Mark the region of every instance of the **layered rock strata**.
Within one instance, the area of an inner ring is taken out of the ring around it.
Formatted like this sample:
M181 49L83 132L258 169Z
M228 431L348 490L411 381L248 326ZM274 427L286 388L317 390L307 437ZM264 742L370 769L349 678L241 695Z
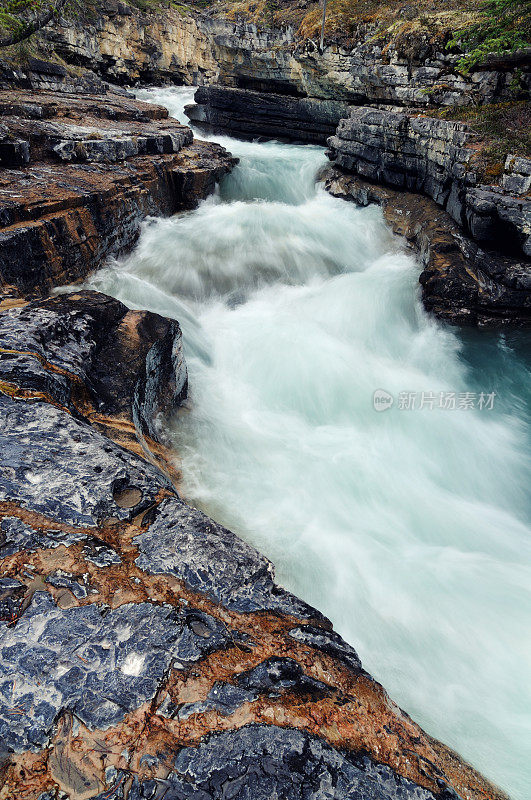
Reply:
M448 322L487 325L508 323L527 325L531 320L531 163L528 159L507 156L500 182L493 185L482 185L478 170L480 147L476 136L465 123L441 120L433 117L363 107L351 109L349 117L341 121L334 136L328 140L328 155L336 167L327 174L326 186L330 192L363 205L372 202L382 204L393 229L415 245L420 254L423 267L420 280L425 308Z
M178 326L146 312L129 312L121 303L91 291L21 305L0 313L0 565L0 767L3 777L1 800L50 800L54 798L215 798L274 797L343 798L362 796L367 800L487 800L503 796L448 749L425 734L364 670L354 650L337 635L323 616L275 584L271 564L254 549L179 499L171 479L157 465L156 417L175 410L187 390Z
M423 193L432 198L482 246L499 249L513 255L531 258L531 201L529 197L530 160L508 156L501 185L482 185L476 170L477 136L463 123L363 107L351 109L349 117L341 121L334 136L330 138L328 155L337 166L371 181L396 188Z
M342 116L349 113L349 107L347 103L339 101L292 97L285 95L259 92L243 89L236 89L213 86L205 86L198 89L195 94L195 104L186 107L185 112L192 122L213 132L227 132L233 136L252 139L261 137L305 143L326 144L327 140L335 131Z
M0 59L0 90L23 89L30 91L47 91L64 94L80 93L85 94L106 94L109 85L90 70L85 71L81 74L68 69L62 64L45 59L31 57L24 63L10 63Z
M149 215L167 215L194 205L213 191L216 182L236 161L220 146L193 140L191 130L169 117L166 109L110 93L103 96L81 95L69 97L54 93L0 92L0 186L0 280L24 292L44 292L55 286L82 279L106 257L124 252L135 242L143 219Z
M446 52L425 37L411 43L406 53L396 45L375 44L373 28L360 32L359 41L347 48L331 43L321 54L313 41L298 41L294 29L258 29L255 25L218 18L195 11L191 13L183 7L144 14L136 8L111 0L101 5L96 15L56 24L45 31L44 38L66 62L94 69L106 79L116 83L174 83L197 84L211 83L272 93L338 100L355 104L383 104L400 106L465 105L514 99L515 88L528 95L531 81L531 53L522 53L516 58L488 60L465 77L456 69L459 56Z
M187 108L190 119L212 131L220 131L246 138L262 137L323 144L329 134L334 134L329 150L337 165L365 179L390 187L421 192L434 199L462 227L456 271L435 273L425 284L424 296L426 307L451 320L510 320L522 322L528 318L529 277L527 263L531 253L531 226L528 195L531 179L530 161L509 156L501 182L497 186L483 185L474 166L476 139L466 125L418 116L419 109L440 106L465 106L529 97L531 52L523 51L506 57L490 58L466 76L457 69L458 56L445 51L425 38L412 36L406 49L395 42L381 47L361 25L357 43L347 49L334 43L320 53L312 41L299 41L291 28L262 30L242 22L233 22L182 9L144 14L124 4L107 2L94 17L75 23L60 23L44 33L40 41L70 63L96 70L99 76L118 82L183 83L216 84L199 88L194 105ZM25 144L20 138L8 145L19 164L25 159ZM65 76L38 76L36 64L26 79L34 82L65 81ZM341 117L349 119L334 130ZM451 224L447 234L455 241Z

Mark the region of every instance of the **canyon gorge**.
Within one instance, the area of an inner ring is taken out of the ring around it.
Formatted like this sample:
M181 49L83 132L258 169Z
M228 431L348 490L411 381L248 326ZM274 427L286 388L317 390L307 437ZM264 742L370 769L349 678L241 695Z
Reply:
M477 131L477 108L496 108L528 124L531 49L490 57L463 73L458 54L417 28L404 38L381 42L362 24L354 40L301 38L293 24L268 25L207 8L171 5L140 8L112 1L57 20L34 36L34 51L22 59L0 53L0 671L0 799L9 800L361 798L365 800L525 800L531 785L526 732L531 706L526 678L529 571L529 324L531 304L531 154L491 145L497 134ZM377 413L377 392L392 398L387 412ZM405 406L405 395L423 398L419 408Z

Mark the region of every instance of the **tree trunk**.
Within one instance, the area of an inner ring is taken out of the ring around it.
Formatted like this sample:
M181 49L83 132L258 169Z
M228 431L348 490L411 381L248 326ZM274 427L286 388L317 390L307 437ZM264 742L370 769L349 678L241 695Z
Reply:
M325 28L326 14L327 0L323 0L323 11L321 31L320 44L320 53L324 52L323 51L324 45L324 34Z

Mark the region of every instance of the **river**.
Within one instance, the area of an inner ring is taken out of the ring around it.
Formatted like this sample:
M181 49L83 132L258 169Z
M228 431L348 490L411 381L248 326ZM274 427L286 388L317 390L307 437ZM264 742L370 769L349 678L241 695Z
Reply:
M239 166L197 210L146 223L137 247L126 259L108 264L88 284L134 306L177 318L182 325L190 380L190 401L171 423L187 499L255 545L275 563L278 581L329 616L337 630L356 647L365 666L428 732L444 741L518 800L531 798L531 584L529 478L529 336L522 333L462 331L439 324L423 311L419 298L419 264L385 226L378 207L360 208L328 195L314 180L326 159L323 148L272 143L249 143L212 135L241 160ZM164 104L183 122L183 105L193 99L191 88L141 90L139 97ZM374 391L384 400L375 408Z

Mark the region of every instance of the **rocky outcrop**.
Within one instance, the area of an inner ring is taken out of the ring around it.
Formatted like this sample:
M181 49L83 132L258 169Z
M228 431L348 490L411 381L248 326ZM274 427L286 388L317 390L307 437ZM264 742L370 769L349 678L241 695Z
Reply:
M106 296L84 291L77 294L62 295L28 305L22 300L8 313L0 313L0 393L30 402L44 398L56 408L61 408L77 419L82 418L121 446L152 460L175 477L173 461L165 449L167 439L159 420L186 397L187 374L182 351L181 334L178 324L149 312L129 311L120 303Z
M329 139L329 156L337 168L328 176L327 187L332 193L365 205L369 202L382 203L393 228L417 245L424 267L420 279L425 307L445 320L458 323L490 324L499 323L529 324L531 316L531 202L529 195L531 164L527 159L508 156L500 183L495 185L481 185L477 170L478 138L464 123L447 121L427 116L365 108L352 108L349 117L341 121L335 135ZM426 195L447 213L442 213L410 192Z
M348 47L330 43L321 54L314 42L298 40L293 28L261 29L252 24L231 21L180 7L142 13L136 8L108 0L95 15L55 24L41 36L66 62L87 67L115 83L172 83L198 84L215 83L226 86L276 94L337 100L353 104L380 104L397 106L466 105L514 99L515 85L525 97L531 84L530 53L522 53L519 58L488 61L464 77L456 68L459 57L422 40L405 51L398 46L374 42L374 30L368 29L358 42Z
M172 412L185 395L186 381L178 326L150 313L129 311L117 301L90 291L5 309L0 315L0 738L1 800L50 800L54 798L213 798L301 798L362 796L366 800L496 800L503 795L443 745L427 736L362 668L355 651L338 636L321 614L275 584L272 565L251 547L179 499L159 453L164 444L153 439L153 416ZM154 364L161 365L162 381L154 379Z
M82 279L106 257L124 252L135 242L143 219L148 215L166 215L194 205L213 191L216 181L234 165L235 161L221 146L193 140L191 130L169 117L166 109L108 92L103 96L82 95L66 98L59 94L35 93L19 91L0 92L0 233L0 281L25 293L46 291L55 286Z
M331 166L322 176L325 187L331 194L362 206L374 203L382 206L385 218L394 232L400 236L414 249L423 267L419 277L424 307L442 320L455 324L490 326L510 325L517 326L529 325L531 321L531 269L529 263L484 250L466 236L453 219L432 200L413 192L398 190L379 185Z
M329 139L329 156L336 165L363 178L389 186L425 194L433 199L482 246L496 248L523 257L531 257L531 201L527 196L527 178L531 171L531 161L508 157L506 164L507 172L500 187L480 184L475 167L475 157L477 153L476 136L464 123L447 121L429 117L365 108L352 108L349 118L341 120L335 135ZM519 192L509 196L507 188L512 185Z
M90 70L80 74L68 69L62 64L53 61L30 57L24 64L17 63L13 64L0 59L0 90L23 89L31 91L48 91L64 94L78 93L85 94L89 93L94 95L106 93L108 85Z
M195 104L187 106L185 111L190 120L195 124L213 132L226 132L237 137L253 139L259 137L287 140L294 142L325 144L329 136L335 131L341 117L349 113L349 106L343 102L331 100L318 100L240 89L236 89L213 86L205 86L198 89L195 95Z

